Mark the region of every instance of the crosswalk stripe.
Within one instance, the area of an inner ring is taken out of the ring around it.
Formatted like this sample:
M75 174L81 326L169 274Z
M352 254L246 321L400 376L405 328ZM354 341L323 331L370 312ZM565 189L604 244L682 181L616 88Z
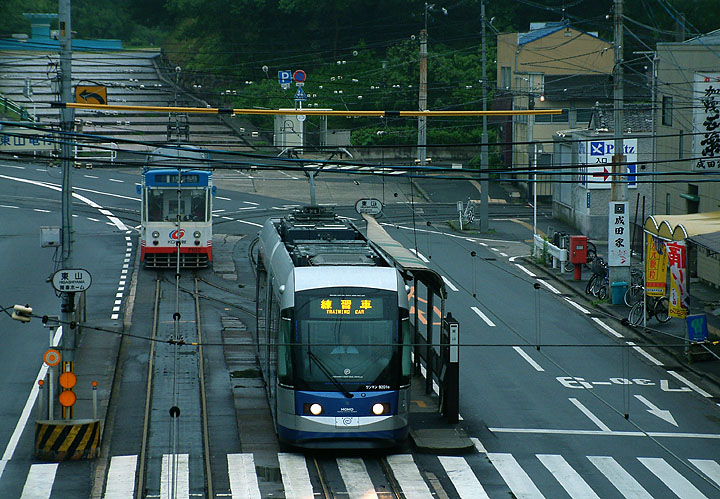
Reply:
M128 455L126 456L112 456L108 473L104 499L122 499L134 496L134 491L136 471L138 455Z
M338 458L337 463L343 481L346 485L348 497L351 499L355 498L362 499L377 499L376 491L367 471L364 461L360 458Z
M189 454L164 454L162 458L162 466L160 490L160 499L189 499ZM173 469L172 464L174 459L175 461L175 477L172 476Z
M253 455L250 453L244 453L240 454L227 454L228 472L232 497L234 499L260 499L261 497L256 472Z
M397 454L387 456L387 461L392 471L394 476L403 492L405 497L423 499L434 499L427 485L423 479L418 468L410 454Z
M561 455L541 454L535 455L541 462L553 475L568 493L572 497L595 498L599 499L599 497L582 478L567 462Z
M278 458L286 497L290 497L298 499L314 499L314 494L312 484L310 480L305 458L303 455L291 453L279 453Z
M473 498L482 499L489 497L467 462L463 457L455 456L439 456L438 458L446 472L457 492L461 498Z
M618 490L626 499L652 499L652 496L624 469L611 457L606 456L587 456L592 463Z
M696 488L684 477L672 467L662 458L645 458L639 457L638 460L656 476L681 499L694 499L707 498Z
M720 466L717 462L712 460L698 459L690 459L689 461L699 469L717 484L720 486Z
M530 478L517 462L511 454L503 453L488 453L487 455L493 465L518 499L533 498L542 498L544 497L534 484Z
M48 463L46 464L35 464L31 465L20 499L48 499L51 493L58 465L58 463Z

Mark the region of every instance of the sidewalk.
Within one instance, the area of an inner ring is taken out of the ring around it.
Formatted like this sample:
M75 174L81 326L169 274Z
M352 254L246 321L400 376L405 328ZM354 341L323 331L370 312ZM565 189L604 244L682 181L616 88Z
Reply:
M627 317L629 309L624 303L615 305L598 301L594 296L585 294L585 287L591 275L590 270L583 268L580 281L573 280L573 272L561 272L560 268L554 268L537 264L532 257L527 257L526 262L537 270L538 274L562 284L574 294L585 306L598 309L601 314L615 321L614 328L627 331L629 336L635 335L644 342L655 344L687 369L707 379L720 386L720 344L705 344L715 356L700 347L703 354L694 356L689 360L685 352L686 325L684 320L673 318L663 325L653 318L648 321L646 330L642 327L633 327L622 323ZM718 343L720 337L720 291L702 282L695 278L691 278L690 289L690 314L705 314L707 318L709 341ZM573 234L579 232L560 221L553 219L537 227L547 234L548 228ZM596 247L598 255L606 259L607 255L607 242L592 241ZM633 257L633 266L641 267L643 262Z

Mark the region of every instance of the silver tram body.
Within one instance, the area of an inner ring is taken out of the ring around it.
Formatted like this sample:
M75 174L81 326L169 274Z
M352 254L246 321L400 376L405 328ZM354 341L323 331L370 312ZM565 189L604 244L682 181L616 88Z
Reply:
M384 447L396 445L407 437L410 398L411 350L408 295L403 278L378 248L364 238L355 226L318 207L305 207L282 219L268 219L260 233L258 251L257 320L258 356L265 380L277 434L281 441L303 447Z

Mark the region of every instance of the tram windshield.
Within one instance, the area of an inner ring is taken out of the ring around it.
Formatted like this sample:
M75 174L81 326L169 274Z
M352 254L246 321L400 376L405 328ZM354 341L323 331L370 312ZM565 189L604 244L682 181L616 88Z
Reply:
M338 382L348 391L391 390L408 383L410 347L401 345L410 343L409 334L401 324L397 298L393 292L361 288L336 288L301 292L296 295L294 343L300 344L294 348L294 386L299 389L324 391L337 389ZM403 362L405 355L408 362Z
M209 216L207 189L181 189L179 197L177 188L149 188L147 191L147 220L152 222L167 221L176 221L179 215L181 221L207 222Z

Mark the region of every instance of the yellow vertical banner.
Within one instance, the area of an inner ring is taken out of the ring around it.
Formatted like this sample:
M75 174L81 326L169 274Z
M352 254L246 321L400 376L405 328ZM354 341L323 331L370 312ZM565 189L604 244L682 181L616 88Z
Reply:
M687 300L688 296L687 285L687 271L686 248L684 241L674 241L666 243L667 257L670 275L669 311L668 316L685 319L688 313Z
M663 241L647 233L645 270L646 280L645 288L647 296L664 296L666 289L667 257L667 253Z

